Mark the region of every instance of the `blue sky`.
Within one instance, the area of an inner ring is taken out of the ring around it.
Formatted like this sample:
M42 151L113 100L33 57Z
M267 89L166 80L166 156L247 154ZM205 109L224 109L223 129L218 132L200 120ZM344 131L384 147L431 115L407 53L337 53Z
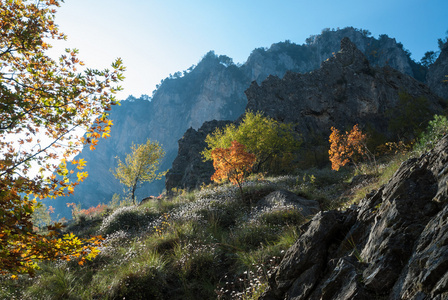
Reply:
M98 68L109 67L111 62L117 57L121 57L127 67L126 79L122 86L126 89L118 96L123 99L131 94L137 97L143 94L150 95L160 80L175 72L184 70L197 63L210 49L221 55L226 55L241 63L245 61L253 49L260 47L269 47L272 43L288 40L301 45L309 35L319 34L323 28L342 28L350 26L369 30L375 38L380 34L386 34L400 42L411 52L414 59L419 60L427 50L437 50L437 39L445 36L448 29L448 0L383 0L371 1L349 0L330 1L324 0L260 0L256 1L248 0L201 0L126 0L64 0L56 15L56 22L62 31L68 35L68 41L56 43L53 52L60 53L65 48L77 48L81 51L79 56L89 67Z

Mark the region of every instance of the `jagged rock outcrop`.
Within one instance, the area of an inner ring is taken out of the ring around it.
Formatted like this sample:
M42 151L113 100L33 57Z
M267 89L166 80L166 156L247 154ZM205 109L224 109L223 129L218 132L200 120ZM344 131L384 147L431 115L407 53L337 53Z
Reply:
M201 153L206 147L205 139L207 135L211 133L218 128L221 128L232 122L230 121L215 121L206 122L196 131L195 129L191 128L187 130L182 138L178 141L179 147L178 154L174 161L172 166L166 175L166 179L165 183L166 189L169 193L174 188L191 190L189 189L197 188L203 183L207 184L211 183L210 176L215 172L211 161L204 162L202 158Z
M268 291L260 298L265 300L288 299L448 299L448 291L448 139L447 135L434 149L418 158L411 159L403 163L387 184L367 195L356 207L346 211L330 211L318 213L311 221L301 227L303 233L297 241L286 253L278 268L270 279Z
M389 66L403 73L413 77L421 81L425 80L426 69L415 63L410 57L408 52L403 49L403 45L397 42L394 38L390 38L385 34L380 35L378 39L371 37L367 30L361 30L350 27L335 30L325 29L318 35L314 35L308 38L305 44L299 45L287 41L274 44L269 49L259 48L254 50L251 54L246 62L242 67L243 71L251 78L259 83L270 75L283 77L287 70L300 73L306 73L318 69L323 61L331 57L339 50L340 42L344 37L348 37L367 58L373 66Z
M428 85L434 93L445 99L448 99L448 43L446 43L442 49L440 54L436 61L430 67L427 74L426 81Z
M372 129L384 135L388 135L388 118L386 111L397 108L400 92L405 92L415 98L424 97L428 100L428 105L431 113L441 112L443 100L433 94L427 86L411 77L387 66L380 68L372 67L363 53L347 37L341 40L341 50L333 57L322 63L321 68L310 73L304 74L288 72L282 79L275 76L269 76L260 86L254 81L246 93L248 100L247 109L254 111L263 111L267 115L281 121L286 122L296 123L298 131L303 135L305 140L313 133L328 136L331 125L340 128L347 128L356 124L367 125Z

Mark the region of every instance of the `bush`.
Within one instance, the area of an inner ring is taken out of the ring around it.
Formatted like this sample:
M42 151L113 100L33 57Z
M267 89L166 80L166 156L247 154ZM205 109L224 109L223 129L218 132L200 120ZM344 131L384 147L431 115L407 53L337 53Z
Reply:
M276 226L295 225L301 225L305 220L305 219L298 209L291 207L287 207L275 210L262 213L258 218L263 224Z
M143 227L155 219L158 215L154 212L145 212L137 207L135 206L130 206L128 207L122 207L114 211L111 215L104 219L102 224L100 228L100 232L104 234L110 234L117 231L122 230L131 231L136 230Z
M442 137L448 133L448 120L446 116L438 115L434 115L434 119L430 121L428 126L425 132L421 134L416 145L414 149L417 153L422 153L428 151L433 148L434 148L437 143Z

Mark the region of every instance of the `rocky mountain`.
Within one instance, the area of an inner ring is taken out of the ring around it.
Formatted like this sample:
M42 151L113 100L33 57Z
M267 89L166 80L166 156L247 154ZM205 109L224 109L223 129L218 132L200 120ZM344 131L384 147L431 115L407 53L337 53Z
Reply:
M115 167L115 155L124 158L132 143L142 143L148 138L156 140L162 145L167 154L160 169L166 170L170 167L178 152L177 143L187 129L191 127L196 131L207 120L235 120L244 112L247 102L244 92L254 80L260 83L269 75L274 75L280 78L289 70L304 73L309 72L319 67L321 63L338 51L341 38L348 35L374 65L388 65L414 77L421 78L421 69L409 58L409 54L400 43L384 35L377 39L369 36L368 32L351 28L338 30L324 30L321 35L312 36L302 46L287 42L274 44L268 49L261 48L255 49L243 65L235 65L229 57L216 55L211 51L193 68L181 74L176 74L164 80L152 96L123 102L122 106L113 108L111 117L114 121L111 137L101 142L94 153L85 148L77 158L84 158L88 163L89 178L75 189L75 195L46 203L55 207L60 216L70 217L69 211L64 207L66 202L81 203L83 208L110 201L114 193L121 193L123 189L117 181L108 170ZM159 193L163 190L163 181L142 186L137 192L138 198Z
M306 73L318 69L323 61L333 56L340 48L340 42L344 37L348 37L367 58L373 66L389 66L403 73L411 76L421 81L425 81L426 69L412 60L409 51L405 50L402 44L384 34L380 35L378 39L370 36L370 32L366 30L359 30L352 27L348 27L343 29L325 29L318 35L312 35L306 40L305 44L299 45L287 41L274 44L268 49L260 48L254 50L243 67L250 76L260 84L267 76L272 75L280 77L284 75L286 70L299 73Z
M321 212L314 216L312 220L300 228L302 234L292 247L288 250L275 273L271 276L268 291L260 298L265 300L288 299L448 299L448 195L447 191L448 137L446 136L432 151L421 156L404 162L387 184L367 195L359 204L346 211L331 211Z
M328 162L328 137L332 126L341 129L351 128L355 124L359 124L363 130L367 131L378 139L389 141L395 138L389 126L391 119L404 117L405 123L409 123L404 113L405 109L400 102L401 93L405 93L409 99L426 99L414 110L425 112L425 116L412 115L413 118L429 118L436 113L440 113L445 105L444 100L430 91L429 87L409 76L388 66L382 67L375 67L371 65L366 57L346 36L340 43L340 51L323 63L319 69L303 74L289 71L281 78L271 75L259 85L255 80L245 92L248 100L247 109L253 111L263 111L266 115L283 122L293 123L303 139L304 156L308 161L313 160L314 165L321 163L319 159L319 153L323 153L322 162ZM189 178L188 182L180 179L176 184L172 174L176 174L177 178L186 178L184 169L179 165L174 165L167 177L167 189L174 187L194 188L203 183ZM179 144L179 154L197 144L197 140L188 140L191 134L185 135ZM204 167L198 167L206 164L190 153L191 162L182 164L189 169L194 168L208 170ZM199 178L208 178L214 173L212 168L208 174L204 174Z
M332 125L342 129L357 123L385 135L389 135L388 124L390 119L398 116L388 117L387 111L403 109L399 107L399 97L401 92L408 94L412 98L424 97L427 101L425 105L430 111L431 115L441 111L444 101L430 90L428 86L407 75L388 66L382 67L373 67L365 56L347 36L341 40L341 50L331 58L322 63L321 68L306 74L289 72L281 79L275 76L269 76L260 86L255 82L245 91L248 100L247 109L253 111L263 111L267 115L277 120L296 124L296 129L306 138L314 132L321 134L328 134Z

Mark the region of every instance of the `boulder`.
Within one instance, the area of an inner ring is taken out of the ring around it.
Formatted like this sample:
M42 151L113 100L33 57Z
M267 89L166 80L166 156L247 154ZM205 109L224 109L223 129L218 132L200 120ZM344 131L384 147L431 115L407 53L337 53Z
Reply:
M274 207L293 207L301 211L301 214L305 217L315 214L320 211L320 207L318 202L313 200L309 200L299 196L289 191L285 190L278 190L280 191L275 191L269 194L257 202L253 208L254 211L261 211L266 209L271 210L276 208Z

